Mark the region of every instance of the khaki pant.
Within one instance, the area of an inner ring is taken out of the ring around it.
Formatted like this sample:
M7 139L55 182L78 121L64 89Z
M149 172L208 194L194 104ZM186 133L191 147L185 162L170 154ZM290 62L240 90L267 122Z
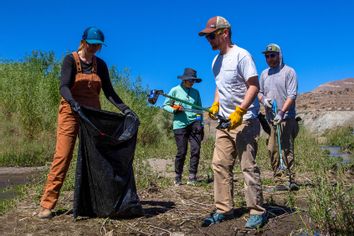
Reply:
M295 176L294 171L294 141L299 131L299 127L297 121L294 119L289 119L281 122L280 131L281 135L280 136L280 140L282 151L282 155L284 163L286 167L291 180L293 181ZM282 173L279 172L280 159L279 155L277 137L277 131L275 126L271 126L271 132L268 141L267 146L272 168L275 176L279 182L281 177Z
M243 173L246 202L251 214L263 214L266 210L262 207L263 199L260 175L260 171L255 161L257 150L257 142L260 130L260 125L258 119L254 119L244 122L234 130L229 131L225 130L216 130L216 139L212 164L214 175L214 195L216 208L218 213L227 213L233 210L233 170L236 158L240 161L241 169Z

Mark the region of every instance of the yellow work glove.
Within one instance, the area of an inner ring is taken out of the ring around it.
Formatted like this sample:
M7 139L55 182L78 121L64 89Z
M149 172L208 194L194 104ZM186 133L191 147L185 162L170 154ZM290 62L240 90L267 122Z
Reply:
M236 106L235 111L228 117L231 123L229 128L227 129L231 130L234 129L238 126L242 124L243 119L243 115L246 114L247 110L242 108L238 106Z
M214 120L217 120L218 119L216 115L217 115L219 108L219 102L214 102L210 108L209 109L209 117Z

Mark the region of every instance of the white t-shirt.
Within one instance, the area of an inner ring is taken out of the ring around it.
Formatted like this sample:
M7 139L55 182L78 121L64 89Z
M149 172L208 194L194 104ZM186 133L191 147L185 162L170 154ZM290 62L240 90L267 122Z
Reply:
M246 81L250 78L258 75L254 62L250 54L246 50L235 45L224 55L219 54L213 59L212 67L215 78L216 84L219 94L219 114L225 118L228 118L231 113L234 112L236 106L240 106L244 99L247 89ZM258 117L259 107L258 99L255 99L248 109L247 113L243 117L243 121Z

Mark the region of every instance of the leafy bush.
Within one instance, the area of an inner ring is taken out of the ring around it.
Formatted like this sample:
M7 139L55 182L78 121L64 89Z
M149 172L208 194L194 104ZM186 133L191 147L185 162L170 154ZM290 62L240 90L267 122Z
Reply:
M2 138L0 142L0 165L13 166L20 166L43 165L46 161L50 161L54 152L56 125L58 106L60 98L59 89L59 82L61 63L56 60L53 52L45 52L35 51L21 62L5 61L0 62L0 117L2 121L0 124L0 134ZM111 79L116 91L126 104L138 114L141 123L138 135L138 145L154 145L162 140L160 138L166 134L165 124L169 123L170 117L154 107L149 106L146 101L148 89L142 87L140 78L132 80L128 70L124 70L120 72L113 66L110 70ZM101 93L101 101L103 109L119 112Z
M354 194L354 190L353 186L347 186L341 180L337 180L336 183L323 176L317 176L314 182L316 186L308 192L309 200L309 212L310 216L316 224L319 229L325 234L334 235L350 235L354 233L354 216L353 218L354 207L353 198Z

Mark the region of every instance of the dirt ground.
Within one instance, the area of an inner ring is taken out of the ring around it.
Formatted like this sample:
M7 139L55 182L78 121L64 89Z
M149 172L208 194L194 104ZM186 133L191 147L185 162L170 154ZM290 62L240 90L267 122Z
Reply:
M273 191L272 186L264 186L264 195L266 207L270 214L270 218L267 224L260 230L248 230L243 227L249 216L246 208L235 208L234 219L204 228L201 225L202 220L213 211L213 198L212 183L201 182L200 186L172 186L166 189L161 189L153 185L146 190L138 191L146 216L133 219L109 219L97 218L89 219L81 218L74 221L72 214L73 192L63 192L60 197L55 218L48 220L41 220L36 217L39 207L34 200L34 193L26 197L23 201L19 202L16 208L0 217L0 235L252 235L306 235L305 230L310 224L304 209L306 209L306 179L299 182L302 186L299 192L292 193L285 191ZM236 205L244 205L243 198L243 182L241 176L235 176L240 181L235 181L235 191ZM288 208L292 198L297 209ZM272 173L262 173L265 177Z

